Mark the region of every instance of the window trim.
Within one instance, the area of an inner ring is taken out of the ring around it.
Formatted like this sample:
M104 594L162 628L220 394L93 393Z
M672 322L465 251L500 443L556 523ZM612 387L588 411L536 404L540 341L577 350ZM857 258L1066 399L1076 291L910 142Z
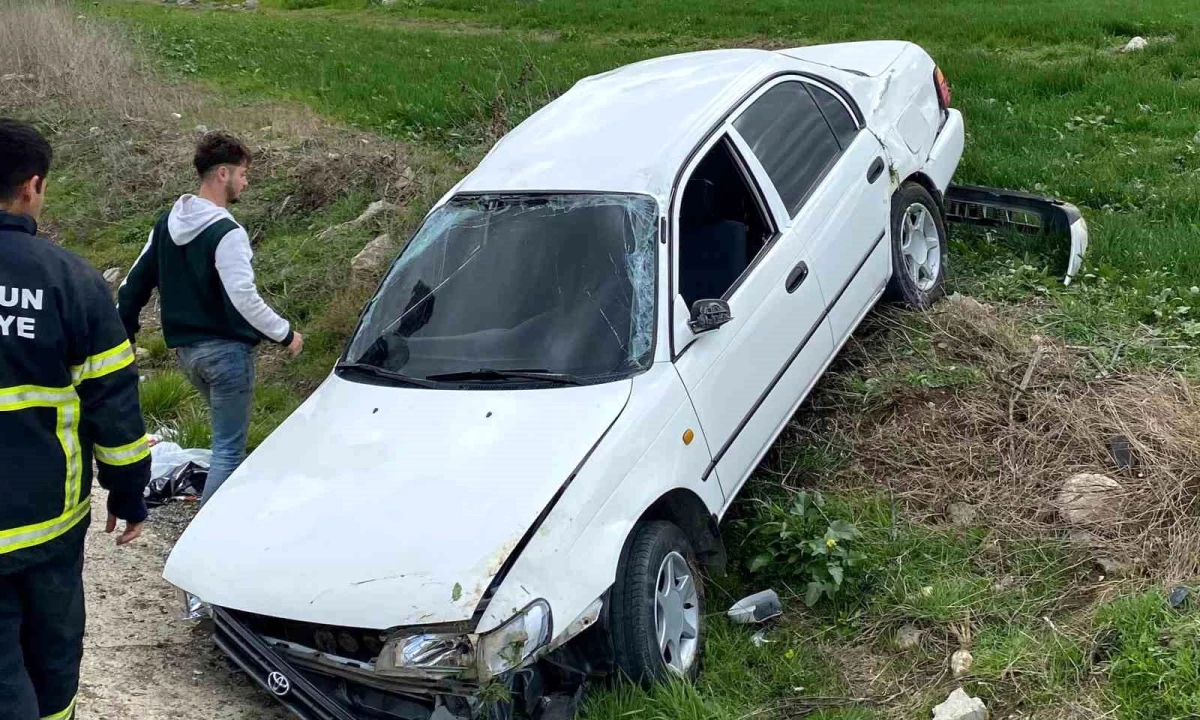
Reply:
M661 242L667 245L667 261L669 265L667 276L667 293L666 314L668 355L672 363L683 353L676 354L674 338L674 299L676 295L674 272L674 248L678 225L673 209L681 190L681 180L691 170L697 155L703 152L723 130L735 112L760 89L778 78L802 78L819 84L833 91L847 106L861 131L866 127L865 117L854 98L843 88L833 81L803 70L780 70L762 78L755 87L743 94L741 98L722 114L695 144L676 172L667 201L667 222Z
M825 180L846 152L816 99L808 90L807 85L815 85L839 98L850 113L860 134L863 128L857 116L846 103L840 93L833 91L832 87L803 75L793 74L786 74L772 79L761 86L733 110L726 120L725 125L730 133L736 135L741 146L749 149L750 145L734 124L753 104L769 91L782 84L793 82L803 85L830 134L838 151L814 177L814 181L799 200L794 210L784 202L773 182L763 167L764 175L775 196L779 198L779 207L782 213L776 219L776 225L787 229L792 225L816 190Z
M673 229L669 241L668 260L670 264L667 305L671 308L669 320L672 361L683 355L693 343L685 347L677 355L674 351L674 336L675 328L673 309L680 285L679 272L680 213L686 188L700 163L714 150L724 144L754 201L770 233L753 259L719 299L730 301L747 278L761 262L763 257L775 247L784 233L776 218L769 198L755 172L726 128L720 128L719 132L715 133L703 143L689 160L682 175L682 191L672 198L670 221Z

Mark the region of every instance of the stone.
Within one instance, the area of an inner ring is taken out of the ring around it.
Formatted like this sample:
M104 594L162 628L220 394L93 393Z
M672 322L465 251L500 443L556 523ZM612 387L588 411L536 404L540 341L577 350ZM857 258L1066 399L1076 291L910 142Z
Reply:
M958 527L970 527L975 523L977 512L976 506L967 503L959 502L949 504L948 511L952 524Z
M973 663L973 657L969 650L961 649L952 654L949 662L949 666L953 675L956 679L961 677L968 673Z
M383 234L370 241L351 261L351 268L356 273L368 273L380 270L390 259L395 248L391 236L387 234Z
M142 362L147 360L150 356L150 352L146 349L139 346L135 348L135 358L138 362Z
M988 711L982 700L970 696L961 688L956 688L945 701L933 708L933 720L988 720Z
M194 127L195 132L203 134L208 132L209 130L207 126L203 124L199 124Z
M242 6L246 9L251 10L257 9L259 5L259 0L245 0Z
M1140 36L1135 36L1123 47L1123 52L1134 52L1144 50L1148 45L1146 39Z
M102 132L101 128L97 126L91 126L89 129L89 135L94 136L100 135Z
M1098 524L1110 524L1119 518L1122 488L1119 482L1108 476L1092 473L1081 473L1072 476L1065 481L1057 499L1057 506L1060 513L1067 522L1075 525Z
M1104 577L1110 579L1118 579L1130 577L1134 574L1135 567L1132 563L1127 563L1110 556L1102 556L1095 559L1095 564Z
M120 280L122 276L122 270L118 267L111 267L103 272L103 279L110 284L113 284Z
M897 631L895 636L897 646L903 650L907 650L915 648L919 646L923 635L922 631L918 628L910 624L902 625Z

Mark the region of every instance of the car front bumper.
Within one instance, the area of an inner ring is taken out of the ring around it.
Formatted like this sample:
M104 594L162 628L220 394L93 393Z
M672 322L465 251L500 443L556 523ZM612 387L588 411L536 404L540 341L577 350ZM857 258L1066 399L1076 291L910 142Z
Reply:
M218 647L261 686L296 716L305 720L424 720L463 717L442 709L435 710L435 696L421 697L389 692L332 674L313 670L290 660L240 622L230 611L214 606L212 612L215 625L214 639Z

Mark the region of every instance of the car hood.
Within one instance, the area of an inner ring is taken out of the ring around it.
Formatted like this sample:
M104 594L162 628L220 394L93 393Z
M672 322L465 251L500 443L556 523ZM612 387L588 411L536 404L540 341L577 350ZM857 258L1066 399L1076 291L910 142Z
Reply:
M276 617L331 625L376 628L469 621L495 575L552 498L624 409L632 384L629 380L590 386L513 390L435 390L362 384L332 377L246 460L196 517L169 556L165 579L211 604Z

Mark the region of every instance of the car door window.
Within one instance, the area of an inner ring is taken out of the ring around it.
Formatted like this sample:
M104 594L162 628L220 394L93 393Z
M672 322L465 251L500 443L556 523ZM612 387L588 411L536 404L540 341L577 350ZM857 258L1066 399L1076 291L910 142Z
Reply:
M858 124L842 101L832 93L816 85L808 84L807 88L828 122L843 150L851 144L859 131Z
M730 141L724 137L714 145L696 166L685 187L680 206L679 225L679 292L688 305L700 299L716 299L726 297L740 278L769 243L774 231L760 198Z
M766 171L790 214L794 217L807 197L842 150L833 132L804 83L797 81L787 81L772 87L747 108L734 122L734 126L746 141Z

